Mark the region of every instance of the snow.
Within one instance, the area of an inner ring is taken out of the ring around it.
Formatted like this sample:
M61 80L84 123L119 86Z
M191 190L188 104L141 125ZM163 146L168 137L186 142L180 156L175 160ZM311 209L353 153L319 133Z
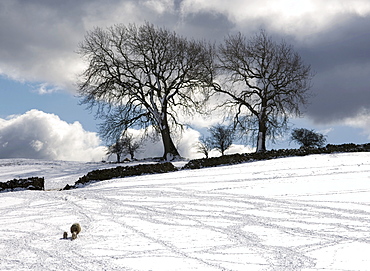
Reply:
M162 270L302 270L306 271L329 270L369 270L370 262L368 255L370 247L370 153L349 153L286 158L205 169L183 171L110 180L96 183L74 190L56 191L68 183L72 184L89 170L117 165L22 159L0 159L0 180L34 176L44 177L49 191L25 191L0 193L0 270ZM62 239L63 233L75 222L80 222L82 230L77 239L72 241Z

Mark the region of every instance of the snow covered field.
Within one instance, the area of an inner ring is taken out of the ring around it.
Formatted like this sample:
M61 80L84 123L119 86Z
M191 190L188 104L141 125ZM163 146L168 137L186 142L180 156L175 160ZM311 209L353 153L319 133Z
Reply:
M197 170L188 170L171 173L124 178L100 182L79 189L66 191L29 191L0 193L0 270L161 270L308 270L370 270L370 153L348 153L288 158ZM32 176L45 177L47 189L56 189L75 182L78 178L95 168L109 165L54 161L20 160L0 160L0 181L6 181L15 178ZM83 229L75 241L61 239L64 231L68 231L72 222L79 222Z

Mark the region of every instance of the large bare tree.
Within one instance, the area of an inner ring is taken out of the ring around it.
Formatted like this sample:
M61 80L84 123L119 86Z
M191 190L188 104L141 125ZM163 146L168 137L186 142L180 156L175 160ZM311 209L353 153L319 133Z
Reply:
M289 117L300 114L300 106L307 103L308 91L311 86L312 73L309 65L305 65L299 55L293 50L292 46L288 45L283 41L279 43L274 42L272 38L267 35L263 30L248 40L242 33L225 38L225 43L219 46L219 56L220 68L223 72L225 79L224 84L215 85L215 91L226 94L228 100L223 104L233 109L233 116L236 124L244 133L252 131L253 137L257 139L257 151L266 151L266 138L274 140L276 136L286 131Z
M171 131L178 123L178 111L190 113L203 104L199 99L201 91L206 89L212 84L214 52L214 46L205 42L187 39L179 36L175 33L163 28L156 27L146 22L144 25L138 26L131 24L127 26L123 25L117 25L106 29L96 28L87 34L79 47L79 54L87 60L88 65L82 76L79 86L79 93L84 97L82 102L91 107L97 106L98 117L104 118L101 127L102 136L114 138L129 127L137 127L146 128L152 125L161 136L164 148L163 159L170 159L180 155L171 137Z

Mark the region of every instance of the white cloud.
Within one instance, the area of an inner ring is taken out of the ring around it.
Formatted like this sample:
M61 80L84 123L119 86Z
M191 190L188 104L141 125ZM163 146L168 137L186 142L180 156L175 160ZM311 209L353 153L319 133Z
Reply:
M7 119L0 119L0 158L32 158L58 160L81 161L99 161L105 157L105 148L101 146L99 137L94 133L85 131L79 122L75 122L71 124L61 120L57 115L49 114L36 110L31 110L22 115L12 116Z
M256 150L256 148L252 148L251 146L247 146L241 145L233 144L224 152L227 154L231 154L240 153L240 154L244 153L248 153L255 152Z
M363 134L369 139L370 139L370 110L363 109L354 117L349 117L344 119L343 124L356 128L359 128L363 130Z
M50 84L44 83L40 83L42 84L38 84L36 89L33 91L41 95L45 94L49 94L60 91L61 89L57 87L53 86L48 85Z
M329 127L324 129L318 130L318 133L320 133L326 136L333 131L334 131L334 128L333 127Z
M173 0L146 0L144 3L146 6L160 14L161 14L167 11L173 11L174 7L174 3Z
M229 20L235 23L238 29L245 29L246 24L253 27L256 20L258 23L258 29L263 24L267 27L283 33L296 35L302 37L318 33L329 27L334 27L335 23L338 19L347 15L366 16L370 14L370 2L366 0L349 1L345 0L329 0L325 1L319 0L256 0L235 0L231 1L215 0L211 1L205 0L185 0L182 4L182 14L187 14L199 12L212 12L225 14Z
M29 111L22 115L13 115L5 119L0 119L0 158L27 158L57 160L76 161L100 161L106 158L106 148L100 145L102 143L96 133L85 131L79 122L75 122L71 124L64 121L54 114L48 114L35 109ZM181 133L173 133L173 140L181 156L190 159L200 158L204 156L197 152L196 145L201 134L193 129L187 128ZM163 145L161 140L154 141L150 138L146 138L143 143L142 150L134 155L136 158L163 157ZM249 146L237 145L232 145L226 154L251 152L253 150ZM129 129L129 132L139 139L143 134L144 130ZM213 151L210 156L220 156L219 152ZM112 156L109 160L115 160L116 157Z
M198 142L200 135L198 131L188 128L183 131L183 132L181 136L177 136L176 140L178 149L181 155L184 157L194 159L192 158L196 158L200 155L197 152L196 147L195 147L197 142Z

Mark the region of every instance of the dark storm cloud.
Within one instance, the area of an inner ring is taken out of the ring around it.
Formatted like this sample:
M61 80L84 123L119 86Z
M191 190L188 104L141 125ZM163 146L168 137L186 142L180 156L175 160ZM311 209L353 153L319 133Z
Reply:
M230 2L216 1L210 2L199 0L187 0L188 6L192 3L198 3L198 7L193 6L199 16L206 14L222 14L218 17L224 19L223 25L228 25L227 32L239 31L248 36L263 28L278 41L282 38L293 44L307 64L311 64L312 70L317 74L312 81L313 85L312 90L314 96L310 101L306 116L318 123L337 123L349 118L363 117L363 112L370 112L370 6L368 1L361 1L353 2L337 0L319 1L313 0L302 3L291 1L283 1L279 2L266 0L256 1L233 1L234 5ZM209 27L211 30L218 25L215 19ZM196 25L206 25L200 19Z
M248 36L263 28L275 37L285 38L293 44L297 50L316 73L312 90L316 94L307 110L307 115L315 121L325 123L355 116L359 110L366 108L370 109L370 50L370 8L367 1L360 0L355 3L337 0L320 1L316 0L306 1L306 6L295 4L294 9L288 4L292 1L282 1L281 5L269 0L235 0L231 1L181 0L67 0L61 1L39 0L2 0L0 4L0 73L19 80L42 82L44 87L48 84L73 91L76 75L83 68L81 60L75 52L86 31L96 26L104 27L119 23L141 23L148 21L157 25L165 26L185 36L221 42L225 35L241 31Z
M80 35L79 33L83 30L83 23L81 19L84 13L83 8L85 1L15 1L0 1L0 72L8 76L19 80L46 81L57 84L64 85L70 73L76 63L73 59L73 52ZM74 4L76 2L80 3L78 5Z
M361 17L353 16L336 24L329 29L321 32L312 37L312 44L306 53L308 57L312 58L316 67L317 67L318 71L323 71L330 70L334 67L341 65L356 64L367 64L370 59L369 51L370 45L370 17Z
M75 36L77 31L83 29L81 18L83 18L83 1L78 1L78 5L72 3L75 1L27 1L15 0L13 1L4 1L0 2L0 32L1 38L0 49L2 52L9 50L23 54L29 53L32 46L42 46L46 48L50 47L55 48L64 48ZM16 54L9 54L9 57L16 57Z
M144 22L146 20L156 23L164 19L160 14L160 7L167 8L170 12L172 7L162 6L150 1L108 0L51 1L47 0L5 0L0 2L0 73L13 79L45 83L73 91L76 73L81 72L81 61L76 53L78 44L83 38L86 32L97 26L105 27L118 23ZM168 23L172 16L169 12Z
M308 109L308 116L318 123L337 122L349 117L355 117L358 113L364 109L370 109L370 17L356 17L354 16L342 21L328 31L324 31L316 35L310 46L300 50L300 53L307 63L311 64L312 68L316 73L313 83L314 84L312 89L315 94Z
M201 13L188 14L182 18L181 25L177 31L191 37L208 40L212 42L222 42L224 38L235 26L235 24L228 20L227 16L221 13L207 12L199 12Z

